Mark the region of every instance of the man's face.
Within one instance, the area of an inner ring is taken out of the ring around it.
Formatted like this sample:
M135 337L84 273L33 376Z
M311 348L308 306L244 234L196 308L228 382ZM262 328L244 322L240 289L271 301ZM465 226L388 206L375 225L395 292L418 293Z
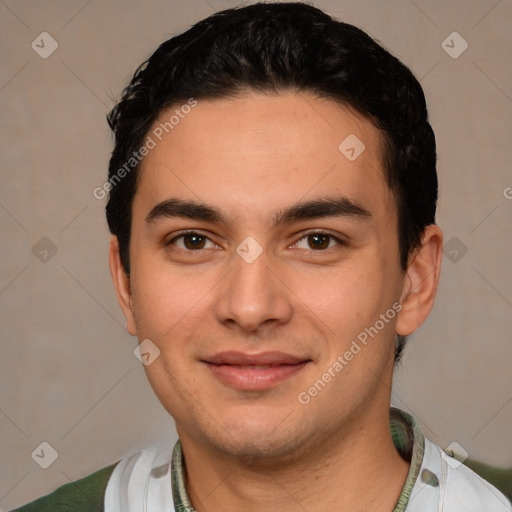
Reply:
M388 411L394 349L395 321L389 311L400 298L404 277L399 264L396 204L384 178L380 133L369 120L332 101L295 93L267 96L254 93L232 99L201 101L145 157L134 202L130 250L133 309L130 331L142 340L149 339L160 349L160 356L144 369L158 398L175 419L180 437L236 455L287 455L332 436L343 436L365 417ZM174 108L162 114L155 127L172 115ZM363 331L367 333L366 346L357 339ZM352 348L353 358L343 357Z

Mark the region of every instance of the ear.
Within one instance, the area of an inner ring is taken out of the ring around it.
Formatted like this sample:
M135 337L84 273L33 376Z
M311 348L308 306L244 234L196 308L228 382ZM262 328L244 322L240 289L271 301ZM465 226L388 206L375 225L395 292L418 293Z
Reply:
M109 260L110 269L118 301L121 308L126 319L127 325L127 330L131 335L136 336L137 334L135 321L133 313L133 305L130 284L130 280L121 262L118 239L115 235L112 235L110 243Z
M404 279L402 292L400 301L402 308L398 315L396 326L397 334L406 336L414 332L425 321L433 306L439 282L442 257L443 236L439 227L435 225L430 225L425 228L421 238L421 246L411 255Z

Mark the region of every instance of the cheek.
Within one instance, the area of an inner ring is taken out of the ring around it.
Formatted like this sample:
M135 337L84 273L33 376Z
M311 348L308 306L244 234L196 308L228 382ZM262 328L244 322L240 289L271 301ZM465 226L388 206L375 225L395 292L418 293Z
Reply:
M334 338L341 341L345 344L353 339L366 328L372 326L393 304L397 300L398 294L397 280L398 275L388 261L367 257L360 257L358 262L332 270L322 276L316 276L309 279L297 279L295 289L312 317L329 338ZM386 331L393 326L386 323Z
M363 305L367 297L362 292L365 287L364 281L366 277L363 273L354 270L340 269L330 274L321 287L315 286L307 286L304 290L304 294L308 294L308 301L312 309L335 333L339 333L342 326L346 329L350 324L362 319L367 307Z
M133 267L132 282L132 290L134 301L135 316L139 338L143 336L158 341L163 342L166 336L171 336L173 332L182 331L187 326L198 325L199 318L204 316L204 310L208 293L213 288L215 281L202 272L185 269L181 271L172 270L169 264L156 262L154 259L141 257Z

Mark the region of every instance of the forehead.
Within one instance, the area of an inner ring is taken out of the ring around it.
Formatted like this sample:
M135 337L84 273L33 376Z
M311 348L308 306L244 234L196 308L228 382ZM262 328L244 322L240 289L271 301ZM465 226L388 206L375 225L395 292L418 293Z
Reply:
M320 99L304 93L286 93L275 95L248 93L234 98L198 101L195 107L187 108L177 105L161 113L148 134L155 144L142 161L137 192L134 203L134 210L144 206L148 209L157 203L176 196L217 206L230 214L262 216L282 205L329 195L341 195L389 213L390 194L384 177L381 133L370 121L346 106L328 99Z

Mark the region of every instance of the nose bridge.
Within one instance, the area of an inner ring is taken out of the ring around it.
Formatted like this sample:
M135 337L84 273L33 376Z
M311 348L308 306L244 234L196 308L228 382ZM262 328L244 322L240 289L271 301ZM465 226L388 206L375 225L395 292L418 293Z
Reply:
M257 330L260 325L271 320L281 323L288 321L293 310L287 290L277 278L273 269L271 260L261 246L257 247L249 240L241 243L233 254L230 262L231 268L225 279L216 304L216 313L218 321L222 323L236 323L245 330L252 331Z

